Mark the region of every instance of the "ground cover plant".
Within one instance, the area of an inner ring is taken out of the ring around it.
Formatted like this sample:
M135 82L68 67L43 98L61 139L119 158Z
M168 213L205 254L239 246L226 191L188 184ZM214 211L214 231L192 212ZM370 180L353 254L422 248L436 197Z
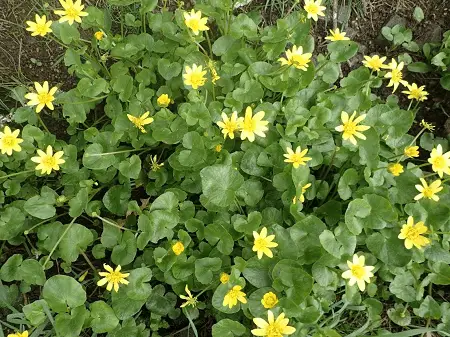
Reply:
M412 336L426 333L450 336L450 311L446 291L450 282L449 190L450 158L448 139L433 136L433 126L425 120L414 121L422 103L434 94L426 91L426 83L407 83L404 75L406 68L400 59L367 54L360 66L340 79L340 67L357 53L358 45L336 28L327 37L327 53L316 54L310 27L328 10L320 1L307 0L271 26L261 27L258 13L235 14L233 1L201 0L194 7L171 10L152 0L109 0L122 14L118 27L106 11L79 1L61 0L58 8L45 7L26 23L26 28L35 38L55 41L65 48L64 64L78 80L73 88L64 91L49 80L15 88L12 95L23 105L13 111L13 122L2 127L0 135L0 236L3 261L0 271L0 307L3 335L14 337L41 336L176 336L184 333L199 336ZM56 138L45 125L49 119L69 123L66 134ZM377 93L386 87L393 93L385 98Z

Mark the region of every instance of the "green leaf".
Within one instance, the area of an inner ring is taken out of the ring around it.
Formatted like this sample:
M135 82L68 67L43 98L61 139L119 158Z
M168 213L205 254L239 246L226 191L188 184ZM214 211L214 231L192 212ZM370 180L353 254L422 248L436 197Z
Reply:
M389 291L402 300L406 302L412 302L416 301L416 297L417 293L416 289L413 286L415 282L415 278L413 276L410 272L405 272L405 273L395 276L394 280L391 283L389 287Z
M15 254L8 258L8 259L2 266L0 270L0 277L3 281L10 282L16 280L21 280L21 275L20 264L21 266L23 260L22 255L18 254Z
M89 169L96 170L103 170L108 168L116 163L117 159L115 155L111 154L107 154L107 150L103 148L104 147L100 144L95 143L88 146L85 150L82 161L83 162L83 166Z
M91 304L91 321L90 326L95 333L103 333L110 332L115 329L115 328L119 323L119 321L115 314L113 310L109 305L102 301L97 301Z
M215 337L228 337L241 336L245 334L247 330L246 330L245 326L240 323L239 322L228 319L222 319L222 320L212 326L212 336Z
M87 247L95 240L92 233L89 229L82 225L75 223L63 226L65 231L67 227L67 232L61 240L59 247L60 254L64 261L69 262L73 262L77 260L80 253L80 251L86 251Z
M80 306L71 310L70 314L64 313L60 313L56 316L55 321L55 328L57 335L71 337L78 337L80 334L85 320L89 317L89 313L84 306Z
M441 309L439 303L434 300L431 296L427 296L423 301L420 306L419 308L414 308L413 310L416 315L420 317L427 318L431 318L437 320L441 318L442 312L441 314Z
M77 83L77 88L81 95L87 97L93 98L98 96L102 93L108 93L109 91L109 84L105 79L101 78L93 80L92 80L88 78L83 78Z
M295 261L284 259L277 263L273 269L272 273L274 289L278 291L286 291L289 295L289 300L290 300L297 305L301 304L311 292L313 287L313 278L300 267Z
M233 92L233 98L239 102L244 103L250 103L258 101L263 98L264 94L264 90L258 82L254 80L247 80L245 83L243 89L242 87L236 88Z
M117 77L111 81L112 87L115 92L119 93L119 99L124 102L130 101L129 100L134 90L133 82L133 78L129 75L127 74L123 74L118 76Z
M364 224L363 219L369 215L371 211L371 206L366 200L362 199L353 199L349 204L347 209L345 213L345 222L350 232L355 235L359 235L362 231Z
M424 18L424 14L423 10L419 7L415 7L413 14L414 19L418 22L421 22Z
M208 242L212 245L216 245L217 243L217 248L221 253L225 255L229 255L232 253L234 245L234 241L232 236L229 233L222 225L216 223L208 225L205 229L205 237Z
M411 259L411 251L406 249L402 240L398 239L396 235L386 238L380 233L375 233L367 238L366 243L369 250L378 258L388 265L402 267L409 263Z
M411 322L411 316L408 310L403 305L399 304L395 304L395 308L391 308L387 310L388 317L396 324L402 326L408 326Z
M213 272L216 272L220 270L222 263L221 258L213 258L207 257L205 258L197 259L195 262L195 275L197 280L201 283L206 284L210 284L213 279Z
M239 232L242 232L248 234L252 234L252 232L257 230L260 226L262 220L262 216L260 212L255 211L250 213L249 212L247 219L243 216L238 216L232 221L234 229Z
M151 269L146 267L141 267L143 268L138 268L131 271L129 278L127 279L130 283L125 289L128 298L135 300L147 300L152 292L152 286L148 283L152 277L152 273Z
M244 181L243 177L234 169L230 166L224 165L216 165L212 166L206 167L200 171L200 174L202 182L202 190L204 195L208 200L208 201L217 206L225 208L234 203L236 192Z
M87 206L89 199L89 189L87 188L82 188L77 192L76 196L69 201L69 215L73 218L79 217L83 212Z
M112 292L111 299L112 297L112 307L116 316L120 320L124 320L131 317L138 312L142 308L146 301L145 299L141 300L135 300L128 297L126 291L119 290L119 292Z
M137 247L142 250L145 248L149 241L156 244L160 240L164 238L172 239L173 235L173 228L178 225L179 220L179 216L172 212L160 210L156 210L148 214L144 214L139 217L138 222L139 231L143 232L139 236L137 240Z
M340 179L338 185L338 191L339 195L343 200L347 200L351 197L352 193L352 189L349 187L355 185L359 182L359 177L358 172L353 168L351 168L346 170Z
M442 77L441 76L440 82L441 86L446 90L450 91L450 74L447 74Z
M46 301L42 299L41 299L30 303L30 304L25 305L22 309L25 316L30 323L34 326L38 326L44 323L47 318L47 316L45 312L45 307L49 311L48 306Z
M44 270L41 264L37 260L31 259L27 259L21 264L19 269L20 275L22 280L29 284L44 285L46 279Z
M9 240L13 238L22 232L25 220L25 216L18 208L14 207L8 207L0 212L0 240Z
M65 44L70 44L74 41L79 41L80 37L80 33L75 25L70 25L66 22L64 23L54 22L52 25L53 34Z
M106 208L112 213L118 215L125 215L128 206L128 202L131 196L129 187L121 185L117 185L110 188L105 194L102 200Z
M162 194L157 197L152 203L150 207L150 212L151 212L155 210L165 210L170 211L175 210L179 203L179 201L174 193L169 191Z
M55 275L46 281L43 288L42 293L43 298L45 299L52 310L59 313L63 313L67 311L67 307L74 308L81 306L86 302L86 294L81 284L71 277L63 275Z
M351 41L336 41L328 44L327 48L330 53L330 60L336 62L344 62L350 59L357 53L358 49L358 43Z
M158 3L158 1L156 0L141 0L141 4L140 13L142 14L152 12L156 7Z
M171 63L168 59L164 58L158 60L158 71L164 79L168 81L177 76L181 73L182 68L180 63L176 62Z
M131 231L125 231L122 236L120 243L114 247L111 256L111 260L114 264L119 265L127 265L133 262L135 258L137 251L136 239L134 235Z
M235 17L231 25L230 30L230 35L237 39L245 36L250 39L257 38L257 30L258 28L255 22L245 14L242 13Z
M319 239L323 248L330 254L339 259L340 259L341 255L340 250L340 245L337 241L333 233L329 230L325 230L320 234Z
M24 206L24 210L26 211L31 215L40 219L47 219L53 217L56 213L56 209L53 205L55 202L55 200L49 200L41 196L33 196L25 202Z
M119 170L121 174L128 178L134 179L138 178L141 171L141 160L139 156L137 155L132 155L131 157L124 160L119 164Z

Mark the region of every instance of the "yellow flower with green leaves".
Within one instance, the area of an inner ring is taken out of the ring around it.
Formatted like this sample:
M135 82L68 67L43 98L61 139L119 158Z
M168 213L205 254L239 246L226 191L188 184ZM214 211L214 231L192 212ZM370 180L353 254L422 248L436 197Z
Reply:
M364 58L363 65L368 68L374 71L380 71L381 69L385 69L389 67L383 63L385 62L385 61L387 57L383 56L381 59L379 55L374 55L372 56L364 56Z
M365 290L365 283L370 283L370 277L374 276L372 272L375 267L371 266L365 266L365 257L362 255L358 257L358 255L354 253L353 257L353 261L347 261L347 263L349 270L345 271L341 276L345 279L349 279L349 285L352 286L356 283L361 292Z
M31 36L39 36L43 37L48 34L52 32L51 26L53 22L53 21L49 20L47 21L46 15L42 15L42 17L41 17L37 14L35 14L35 22L31 21L28 21L25 23L29 26L25 29L30 32L31 32Z
M330 35L324 38L327 40L333 41L338 41L351 40L347 37L345 32L340 32L340 30L341 29L337 28L334 30L330 30L331 35Z
M60 169L60 165L65 163L65 160L61 158L64 154L64 151L59 151L53 154L53 150L52 146L48 145L46 152L38 149L37 152L38 156L32 157L31 160L39 165L34 168L37 170L41 170L41 174L50 174L53 170L57 171Z
M306 185L302 186L301 191L301 193L299 197L294 196L293 200L293 204L296 204L297 200L304 204L305 200L304 193L306 193L307 189L311 186L311 183L307 183Z
M161 107L165 108L169 106L172 102L172 101L168 94L162 94L158 97L157 102L157 104Z
M9 157L10 156L12 155L13 151L20 152L21 148L20 144L24 141L22 140L24 139L18 138L20 132L19 128L12 132L10 128L7 126L5 126L3 132L0 132L0 150L2 154L6 153Z
M430 94L425 90L425 85L418 87L416 83L408 84L407 82L406 87L409 89L401 92L408 95L408 99L412 100L414 99L420 102L422 102L428 98L426 97Z
M268 129L267 124L268 126L269 122L262 119L266 116L264 111L260 111L253 115L253 110L249 105L246 109L245 116L238 119L238 127L241 132L241 140L247 139L252 143L255 139L255 135L265 138L265 133Z
M282 313L275 319L273 312L270 310L268 310L268 320L266 321L261 318L254 318L253 321L257 328L250 331L254 336L267 337L281 337L295 333L296 329L288 325L289 323L289 319L285 318L285 314Z
M403 174L404 170L403 165L402 165L399 163L391 163L393 164L389 164L388 167L389 172L394 176L399 176L402 172Z
M185 286L185 292L186 292L188 296L182 295L179 296L179 297L187 302L182 303L180 307L183 308L189 305L193 307L195 307L197 304L197 297L194 297L189 289L187 283Z
M420 192L419 194L415 196L414 200L419 200L423 198L431 199L435 201L439 201L440 197L436 194L443 190L442 185L441 187L442 181L439 179L436 180L429 185L428 184L424 178L420 178L421 184L423 185L417 184L416 183L415 188Z
M304 8L307 13L307 18L310 18L314 20L314 21L318 21L318 17L321 16L325 16L324 10L325 11L326 10L326 6L321 6L322 0L305 0L305 3Z
M297 146L295 153L290 146L286 148L287 153L283 154L286 159L283 161L287 163L292 163L294 168L299 168L297 167L302 166L307 165L305 164L313 158L310 157L306 157L306 155L308 151L308 149L301 150L301 146Z
M435 127L432 123L426 122L423 118L420 123L420 124L423 128L428 130L432 132L433 130L434 132Z
M161 169L164 165L164 163L158 163L158 160L157 155L153 155L155 156L150 156L151 168L152 171L155 172Z
M26 330L22 332L17 332L13 334L8 334L8 336L6 337L28 337L29 335L28 331Z
M404 155L409 158L412 158L419 157L419 147L417 146L409 146L404 149Z
M113 287L115 292L118 292L119 288L119 284L123 284L125 285L129 284L129 281L125 279L131 274L127 273L121 273L121 267L122 266L118 265L115 270L110 266L106 264L102 265L107 272L99 272L99 275L104 277L97 282L97 286L104 286L106 283L107 285L106 289L109 291L112 291Z
M392 62L388 64L388 69L390 69L390 71L386 73L384 77L390 79L389 83L388 83L387 87L392 87L393 85L393 94L397 89L400 83L401 84L405 86L409 85L407 81L403 80L403 76L402 71L404 67L404 62L397 63L396 59L392 59Z
M283 57L278 59L278 60L281 64L282 65L287 65L291 66L291 65L298 69L305 71L307 70L308 66L308 65L311 61L312 54L310 53L303 53L303 48L302 46L296 47L298 46L294 45L291 50L287 50L286 52L286 56L284 59Z
M103 40L104 36L105 38L105 33L102 31L98 31L94 33L94 37L99 41Z
M81 17L88 16L88 13L83 11L84 6L80 0L72 1L74 0L59 0L60 3L64 10L55 10L54 13L62 17L59 20L60 24L67 21L71 26L75 22L81 23Z
M432 170L437 173L442 178L444 173L450 175L450 151L443 153L443 149L441 144L438 144L436 148L433 148L430 154L430 159L429 157L428 162L432 164Z
M278 246L279 245L275 242L272 241L275 239L275 235L267 235L267 227L262 227L260 234L253 230L254 244L252 248L253 251L257 252L258 259L262 258L264 254L270 258L272 258L273 254L270 248L274 248Z
M205 76L207 72L205 69L204 71L202 65L198 66L195 64L193 64L192 67L188 66L185 67L185 72L183 75L184 84L188 86L190 86L194 89L197 89L205 84L206 80Z
M238 285L237 284L230 289L224 297L223 304L223 306L227 306L231 309L234 306L238 304L238 301L244 304L247 303L246 294L240 290L242 290L242 287Z
M223 271L220 275L220 281L222 284L226 284L229 280L230 279L230 275L224 272Z
M278 302L278 299L276 294L272 292L268 292L264 294L262 300L261 298L261 303L266 309L270 309L276 306Z
M45 81L42 85L37 82L34 83L36 93L32 92L25 95L25 99L31 100L26 104L29 106L36 106L36 111L37 113L41 112L46 105L50 110L54 110L54 106L52 102L55 100L54 95L58 89L57 87L52 87L50 90L48 81Z
M181 241L177 241L173 246L172 244L172 250L174 253L174 254L178 256L179 255L186 249Z
M349 140L352 144L356 145L357 143L355 137L365 140L367 138L361 132L368 130L371 127L363 125L357 125L366 118L366 114L361 115L355 119L357 113L355 110L349 118L348 112L342 111L341 116L342 125L336 126L335 130L339 132L343 132L343 140Z
M230 118L223 112L222 111L221 118L222 116L222 121L217 122L217 125L221 128L225 139L228 137L231 139L234 139L234 132L238 130L239 126L238 121L238 116L236 111L234 111L231 116Z
M407 223L402 226L400 234L398 236L399 239L405 239L404 244L407 249L411 249L413 246L420 249L429 244L430 240L421 234L427 233L428 228L423 224L425 223L421 221L414 224L414 220L412 216L408 216Z
M200 35L198 34L202 31L210 30L209 29L206 24L209 18L205 17L202 18L202 14L200 10L196 12L193 8L190 13L188 12L184 12L184 17L186 26L191 29L195 36L196 35Z
M128 119L143 133L146 133L146 130L144 128L145 125L151 124L154 120L154 118L150 117L149 116L150 112L148 111L142 115L138 117L128 114L127 115Z

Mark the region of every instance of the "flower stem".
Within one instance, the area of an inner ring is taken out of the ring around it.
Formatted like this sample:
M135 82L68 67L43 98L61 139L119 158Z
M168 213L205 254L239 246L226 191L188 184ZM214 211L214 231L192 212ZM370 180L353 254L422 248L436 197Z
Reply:
M51 133L50 132L43 121L40 115L37 113L37 116L39 121L42 125L46 131L47 133Z
M113 152L101 153L86 154L86 157L95 157L100 156L113 155L123 153L135 152L142 151L146 151L152 149L150 148L146 148L142 149L132 149L116 151Z
M11 177L23 174L28 173L34 172L36 170L26 170L28 171L23 171L7 175L3 176L0 177L0 179L8 178Z
M82 255L88 264L94 272L94 276L96 276L98 272L97 271L97 270L88 257L83 251L82 249L79 249L80 254Z
M72 226L76 219L76 217L72 219L72 220L56 243L53 247L45 261L43 265L43 269L45 270L45 267L49 261L52 255L60 243Z

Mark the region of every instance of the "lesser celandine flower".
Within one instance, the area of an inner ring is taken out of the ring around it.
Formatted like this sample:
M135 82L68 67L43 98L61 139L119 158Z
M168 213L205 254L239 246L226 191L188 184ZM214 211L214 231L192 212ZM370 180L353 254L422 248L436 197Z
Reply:
M187 283L185 287L185 292L186 292L188 296L182 295L178 296L182 299L186 300L180 307L182 308L187 306L189 305L193 307L195 307L197 304L197 297L193 297L193 296L189 289Z
M366 138L361 132L368 130L371 127L363 125L357 125L366 118L366 114L361 115L355 119L356 115L356 111L349 117L348 113L342 110L341 116L341 120L343 124L336 127L335 130L339 132L343 132L343 139L346 140L348 139L352 144L356 145L357 143L355 137L365 140Z
M263 120L265 113L264 111L260 111L253 115L253 110L249 105L246 109L245 116L238 119L238 126L241 133L241 140L247 139L252 143L255 139L255 135L265 138L265 133L268 129L267 124L268 126L268 121Z
M229 280L230 279L230 275L224 272L223 271L220 275L220 281L222 284L226 284Z
M161 169L164 165L164 163L158 163L158 160L157 155L155 155L150 157L151 165L151 169L154 173L155 172Z
M222 144L217 144L214 149L215 151L219 153L220 152L221 152L223 147Z
M392 175L397 176L398 176L405 171L404 170L403 165L402 165L399 163L393 163L388 165L388 169Z
M170 98L168 94L162 94L158 97L157 102L160 107L164 107L164 108L169 106L170 103L171 105L172 100Z
M188 66L185 67L185 72L183 75L184 84L188 86L190 86L194 89L197 89L205 84L206 80L205 76L207 72L205 69L204 71L202 65L198 66L195 64L193 64L192 67Z
M429 185L428 184L423 178L420 178L422 185L417 184L415 187L420 193L414 197L415 200L419 200L423 198L431 199L435 201L439 201L439 196L437 196L437 192L438 193L443 189L442 185L441 187L442 181L439 179L436 180Z
M8 336L6 337L28 337L29 335L28 331L26 330L22 332L17 332L13 334L8 334Z
M407 81L403 80L403 77L402 70L404 66L404 62L396 63L398 62L394 59L393 58L391 63L389 63L388 67L390 71L386 73L384 77L390 79L390 81L387 86L388 87L394 86L393 87L393 94L397 89L400 83L401 84L405 86L409 83Z
M200 10L196 12L193 8L190 13L188 12L184 12L185 23L187 27L191 29L194 34L197 35L201 32L199 31L205 31L210 29L206 26L206 25L208 18L206 17L202 18L202 14Z
M303 53L303 48L302 46L296 47L298 46L294 45L291 50L287 50L286 53L286 58L279 58L278 61L281 62L281 65L291 65L298 69L305 71L306 71L311 60L312 54L310 53Z
M265 307L263 308L269 309L273 308L278 303L278 299L276 295L272 292L269 292L265 293L261 301L261 304Z
M215 67L214 61L213 61L210 59L207 64L208 67L210 71L211 75L211 80L214 85L220 78Z
M224 297L223 304L223 306L227 306L230 308L238 304L238 301L244 304L247 303L246 295L245 293L241 291L242 287L238 285L232 287L227 293Z
M41 174L50 174L53 170L58 171L61 164L65 163L65 159L61 159L64 154L64 151L59 151L53 154L53 150L52 146L48 145L46 152L38 149L37 152L38 156L32 157L31 160L39 165L34 168L37 170L41 170Z
M142 115L140 117L136 117L132 115L128 114L127 115L128 119L143 133L146 133L146 130L144 128L145 125L151 124L154 120L152 117L149 117L150 112L147 111Z
M305 199L304 194L306 191L311 185L311 183L309 183L303 186L302 187L300 197L299 195L298 199L295 195L293 199L293 204L296 204L297 200L301 202L302 203L304 203Z
M357 282L358 287L361 291L365 291L365 282L370 283L370 277L374 276L372 272L375 268L372 266L365 266L365 257L362 255L358 257L358 255L354 253L353 257L353 261L347 261L348 268L350 269L346 271L341 275L345 279L349 279L349 285L352 286Z
M177 241L172 247L172 250L177 256L181 254L185 249L185 248L182 242L181 241Z
M80 0L72 1L74 0L59 0L60 3L64 10L55 10L54 13L62 17L59 20L60 24L67 21L71 26L75 22L81 23L81 17L88 16L88 13L83 11L84 6Z
M118 265L115 270L110 266L106 264L102 265L107 272L99 272L100 277L101 276L105 278L99 280L97 283L98 286L103 286L107 283L107 291L112 291L113 287L115 292L118 292L119 288L119 284L123 284L126 285L130 283L125 279L131 274L127 273L121 273L121 267L122 266Z
M327 8L325 6L321 6L322 1L320 0L315 0L317 1L311 0L305 0L305 3L304 8L307 13L307 18L310 18L314 20L314 21L318 21L318 16L325 16L324 12Z
M419 147L417 146L409 146L404 149L404 155L409 158L418 157L419 155Z
M102 31L98 31L94 33L94 37L99 41L103 40L104 36L105 38L105 33Z
M19 138L18 138L20 131L19 129L16 130L12 132L10 128L7 126L5 126L3 132L0 132L0 149L2 154L7 154L8 156L12 155L13 151L19 152L21 151L21 147L19 144L23 142L23 139Z
M260 233L253 231L254 243L253 247L252 248L253 251L257 252L258 259L262 258L264 254L270 258L272 258L273 254L270 248L274 248L278 246L279 245L275 242L272 241L275 239L275 235L267 235L267 228L263 227Z
M51 25L52 25L52 21L46 19L46 14L41 17L37 14L35 16L35 22L31 21L27 21L26 24L29 26L25 29L30 32L32 36L44 36L47 34L52 32Z
M398 236L399 239L405 239L404 244L407 249L411 249L414 246L419 249L429 244L431 240L421 235L427 232L428 228L423 224L425 223L421 221L414 224L414 220L412 216L408 216L407 223L403 225L400 233Z
M422 102L428 98L426 97L430 94L425 90L425 85L418 87L416 83L408 84L407 82L406 87L409 89L401 92L408 95L409 100L414 99L418 101Z
M371 56L364 56L364 59L366 59L362 62L364 66L374 71L379 71L384 68L389 68L384 63L386 59L386 57L385 56L380 58L379 55L375 55Z
M222 116L222 121L217 122L217 125L221 128L225 139L227 138L227 135L230 139L234 139L234 132L238 130L239 125L238 124L238 116L236 111L234 111L231 116L230 118L223 112L222 111L221 118Z
M426 122L423 118L420 123L422 127L430 131L434 131L435 127L432 123Z
M305 163L313 158L309 157L305 157L308 151L308 149L301 150L301 146L297 146L295 152L289 147L286 148L287 153L283 155L286 159L283 161L287 163L292 163L294 168L298 168L299 166L303 166L307 164Z
M29 106L36 106L36 112L39 113L46 105L50 110L54 110L53 102L55 99L54 95L58 89L57 87L52 87L50 90L48 81L45 81L42 86L37 82L34 83L35 88L37 93L29 93L25 95L25 99L31 100L26 104Z
M443 153L443 150L441 144L438 144L437 147L432 149L428 162L432 164L432 170L437 173L442 178L444 173L450 175L450 151Z
M336 41L351 40L347 37L345 32L340 32L340 30L341 29L337 28L334 30L330 30L331 35L330 35L324 38L327 40L334 41Z
M269 337L281 337L295 333L296 329L288 325L289 323L289 319L285 318L285 314L282 313L275 319L273 312L270 310L268 310L268 322L261 318L254 318L253 321L257 328L250 331L254 336Z

